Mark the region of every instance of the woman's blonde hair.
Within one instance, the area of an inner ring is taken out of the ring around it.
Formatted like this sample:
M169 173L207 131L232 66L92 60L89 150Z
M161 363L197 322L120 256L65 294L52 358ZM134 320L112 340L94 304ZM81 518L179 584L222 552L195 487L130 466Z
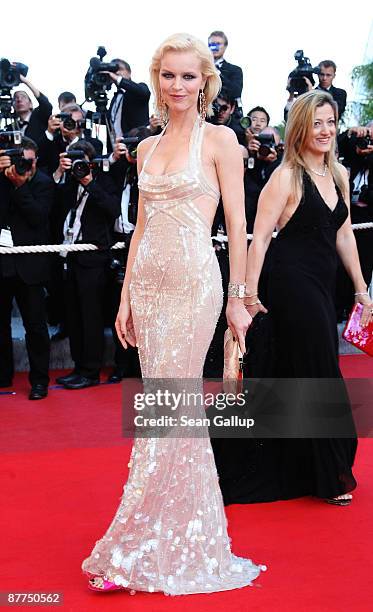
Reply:
M326 92L312 90L299 96L294 103L289 112L285 133L285 144L284 157L282 163L293 170L293 185L295 194L302 193L303 187L303 170L311 171L304 158L304 154L311 131L313 127L316 109L328 104L332 107L336 124L338 120L338 112L337 105L330 94ZM343 194L346 191L338 163L335 151L336 145L334 137L329 152L325 153L325 162L336 184Z
M214 64L213 56L207 45L200 40L191 35L184 33L179 33L170 36L158 47L153 56L150 68L150 79L156 102L156 108L160 113L162 108L161 99L161 93L159 81L160 68L162 59L167 52L172 51L181 52L190 51L194 52L201 62L201 72L206 81L204 92L206 99L207 113L208 117L212 115L212 102L217 96L221 88L221 80L217 70Z

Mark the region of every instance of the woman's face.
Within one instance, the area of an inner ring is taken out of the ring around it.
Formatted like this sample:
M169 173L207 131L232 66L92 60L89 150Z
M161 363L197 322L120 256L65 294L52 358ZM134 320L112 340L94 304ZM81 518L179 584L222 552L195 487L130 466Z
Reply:
M307 149L314 154L326 153L330 151L332 145L336 134L336 122L333 107L327 103L322 106L316 108L314 120L312 128L311 128L307 142Z
M169 51L162 57L159 78L162 98L170 110L184 112L191 108L196 108L199 90L203 89L206 81L203 77L201 70L201 61L193 51L181 51L179 52Z

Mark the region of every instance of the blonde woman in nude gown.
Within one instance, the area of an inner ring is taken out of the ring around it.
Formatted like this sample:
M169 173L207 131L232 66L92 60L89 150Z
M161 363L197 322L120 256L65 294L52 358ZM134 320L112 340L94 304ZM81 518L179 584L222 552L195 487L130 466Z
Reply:
M184 34L171 36L156 50L151 67L152 83L158 107L167 123L162 133L143 142L138 151L139 189L140 193L138 220L131 244L116 327L123 346L138 344L143 379L172 379L177 387L178 379L201 380L204 361L222 306L222 289L220 272L211 241L211 227L221 190L224 202L230 245L230 269L233 292L244 284L246 253L246 235L241 154L233 130L204 123L204 114L219 91L220 83L209 49L194 37ZM83 563L83 571L90 577L89 586L95 590L160 591L172 595L214 592L249 586L265 567L232 555L222 499L209 437L187 436L172 436L135 439L131 457L129 475L119 507L109 528ZM244 335L251 321L239 296L228 298L227 319L232 330L244 348Z

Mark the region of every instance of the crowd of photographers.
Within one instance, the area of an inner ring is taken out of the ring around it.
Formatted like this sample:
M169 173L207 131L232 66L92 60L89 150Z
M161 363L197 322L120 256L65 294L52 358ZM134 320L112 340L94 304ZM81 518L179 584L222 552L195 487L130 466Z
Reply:
M42 399L48 394L50 342L47 322L57 327L52 342L68 337L74 370L56 381L68 389L75 390L99 384L104 350L104 329L111 326L115 345L115 366L108 379L112 383L141 373L136 349L124 350L116 337L114 322L119 303L128 247L136 223L138 191L137 187L136 150L139 141L162 130L159 117L149 115L150 90L146 84L133 82L129 63L119 58L103 63L105 50L100 47L96 58L92 58L85 79L86 100L95 102L96 113L86 112L79 106L73 93L64 90L58 97L59 112L54 115L49 100L27 78L27 67L4 59L0 63L0 246L93 243L98 250L68 253L62 249L56 254L0 255L0 387L11 387L14 373L11 326L12 305L15 297L23 322L30 367L30 399ZM222 89L214 103L213 123L227 126L235 132L242 151L244 167L245 202L248 233L252 233L260 191L281 161L284 146L279 131L270 124L270 116L263 106L257 105L244 115L241 102L243 75L241 68L227 62L224 57L229 41L222 31L211 32L208 42L222 80ZM350 172L352 222L373 222L373 121L371 125L350 128L338 135L338 155ZM333 86L336 69L335 62L326 59L314 68L299 50L295 55L298 65L289 75L287 86L289 95L284 111L285 118L296 96L314 87L329 91L337 103L341 118L346 107L346 92ZM228 282L229 264L228 244L218 239L226 233L223 208L220 201L214 222L212 234L225 288ZM223 353L221 343L226 324L223 311L205 365L205 376L221 376ZM373 265L372 230L356 234L365 280L370 283ZM339 318L344 320L353 300L353 290L341 268L338 279L336 302ZM27 92L18 90L12 95L12 88L25 84L39 103L35 109ZM125 249L110 250L115 242L125 242ZM116 90L110 102L107 95L113 84ZM99 137L104 128L106 153Z

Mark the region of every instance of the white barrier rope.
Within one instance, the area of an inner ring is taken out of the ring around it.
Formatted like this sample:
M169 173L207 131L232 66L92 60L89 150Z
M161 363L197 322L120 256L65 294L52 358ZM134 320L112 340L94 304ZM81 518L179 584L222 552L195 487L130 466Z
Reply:
M0 255L13 254L49 253L62 253L88 251L100 250L96 245L90 244L74 244L68 245L64 245L44 245L26 246L0 247ZM373 222L367 223L353 224L351 229L356 230L373 229ZM212 239L219 242L228 242L228 237L225 235L212 236ZM125 247L125 242L118 242L112 246L111 249L121 249ZM253 236L252 234L247 234L247 239L252 240ZM276 237L277 233L275 231L272 237Z

